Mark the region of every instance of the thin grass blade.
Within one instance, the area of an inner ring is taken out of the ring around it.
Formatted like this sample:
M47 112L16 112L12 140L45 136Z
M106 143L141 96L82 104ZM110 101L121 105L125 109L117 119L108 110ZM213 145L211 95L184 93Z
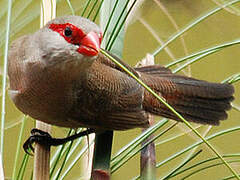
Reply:
M178 171L183 167L188 164L188 163L199 155L202 151L203 150L199 150L199 151L192 155L191 157L181 164L170 173L162 179L165 180L169 179L173 174L174 174Z
M19 133L18 142L17 144L15 157L13 170L12 175L12 179L15 180L17 175L17 165L19 164L19 160L21 145L22 140L25 126L26 124L26 119L27 119L25 115L24 116L22 120L21 128Z
M208 163L212 161L218 160L220 158L215 157L214 158L210 158L199 162L190 166L190 167L185 168L180 171L175 173L170 176L171 178L181 174L196 167L197 167L206 163ZM224 158L238 158L239 160L240 154L229 154L227 155L223 155Z
M224 4L220 7L218 7L212 10L205 14L206 15L201 16L188 25L184 28L171 37L165 44L154 51L153 54L154 56L158 54L158 53L172 42L177 38L190 29L204 20L212 15L213 15L218 12L224 8L239 2L240 0L233 0L235 1L231 1Z
M4 58L3 74L2 79L2 101L1 118L1 130L0 147L0 151L1 157L3 157L4 141L4 137L5 119L6 97L6 90L7 76L7 72L8 54L9 41L10 33L10 26L11 16L12 0L9 0L8 3L8 11L6 25L6 32L5 41ZM3 165L3 158L0 163Z

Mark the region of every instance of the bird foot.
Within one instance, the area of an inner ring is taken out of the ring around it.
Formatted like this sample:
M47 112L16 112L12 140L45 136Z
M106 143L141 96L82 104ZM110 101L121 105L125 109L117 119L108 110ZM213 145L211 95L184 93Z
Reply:
M79 133L73 135L65 138L52 138L52 136L48 133L38 129L35 128L31 130L31 135L25 142L23 146L24 151L28 154L30 155L34 155L29 151L30 149L33 153L34 151L34 149L33 144L37 142L38 143L47 146L51 147L52 146L56 146L64 144L67 142L72 141L80 137L85 136L89 134L93 133L96 131L93 129L88 129Z
M37 143L48 146L51 146L51 140L52 142L54 138L52 138L50 134L41 130L35 128L31 130L31 136L27 139L23 145L23 148L26 153L30 155L34 155L30 152L32 151L33 153L34 151L34 149L33 144L37 142ZM32 150L30 151L28 150Z

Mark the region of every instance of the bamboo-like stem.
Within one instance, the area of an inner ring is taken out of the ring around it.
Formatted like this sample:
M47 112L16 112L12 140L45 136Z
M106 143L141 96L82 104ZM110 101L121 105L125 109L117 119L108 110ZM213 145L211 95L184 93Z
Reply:
M34 170L33 179L36 180L47 180L51 177L49 175L50 165L50 147L48 146L46 146L36 143L34 157ZM41 27L56 16L56 1L54 0L42 0L41 11L41 20L40 25ZM36 128L46 132L50 133L51 129L51 126L45 123L38 121L36 123Z
M41 144L36 143L35 147L34 158L34 175L33 173L34 180L48 180L50 176L49 177L50 163L50 146L46 146ZM45 123L38 121L37 120L36 128L46 132L50 132L51 128L51 126Z
M89 134L88 137L88 139L86 139L86 143L88 144L86 144L88 147L88 151L87 156L85 156L83 161L82 163L83 173L83 177L86 177L86 179L90 179L91 178L92 168L93 162L92 162L94 154L94 147L93 143L90 143L95 141L95 134ZM87 168L86 165L86 164L88 164Z
M153 135L152 135L142 142L142 146L144 147L141 152L140 161L140 171L141 179L144 180L150 180L156 179L156 161L155 150L155 146L154 142L149 143L147 146L144 145L153 139ZM149 54L147 54L146 58L139 62L136 66L138 67L142 67L150 65L154 65L154 57ZM150 126L154 125L154 116L150 114L148 114L148 118ZM146 129L141 130L144 132Z
M155 143L153 142L152 142L146 146L146 147L142 149L140 159L140 164L141 168L140 170L141 180L150 180L156 179L156 164L155 147ZM151 126L154 122L154 116L149 114L147 115L149 116L148 118ZM142 146L143 146L149 141L153 138L153 134L146 139L146 140L142 142ZM143 129L143 133L145 130L147 129Z

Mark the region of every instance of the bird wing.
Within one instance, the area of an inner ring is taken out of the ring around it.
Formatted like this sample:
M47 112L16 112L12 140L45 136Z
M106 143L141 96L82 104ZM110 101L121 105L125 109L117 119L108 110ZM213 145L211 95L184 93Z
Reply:
M70 114L71 118L78 119L83 122L85 126L92 127L107 129L120 130L128 129L136 127L144 127L148 126L148 121L142 107L144 89L132 78L122 71L106 57L104 55L100 54L97 60L94 61L90 68L86 69L86 72L82 82L76 83L77 85L75 88L74 92L79 92L75 95L77 99L74 106ZM132 71L136 71L133 68Z

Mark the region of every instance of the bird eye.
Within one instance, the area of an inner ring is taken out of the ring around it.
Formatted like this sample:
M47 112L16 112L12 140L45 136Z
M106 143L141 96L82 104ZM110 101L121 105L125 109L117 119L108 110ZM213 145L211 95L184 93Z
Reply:
M72 35L72 31L71 28L67 27L66 28L64 31L64 35L68 37Z

